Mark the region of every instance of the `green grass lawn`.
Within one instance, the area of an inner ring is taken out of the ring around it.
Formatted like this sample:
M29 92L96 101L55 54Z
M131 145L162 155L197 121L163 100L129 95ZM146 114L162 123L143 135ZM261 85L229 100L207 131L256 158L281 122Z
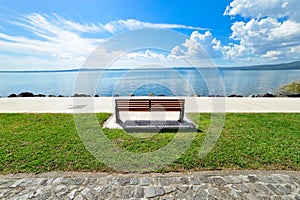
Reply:
M210 122L210 114L195 114L190 116L196 120L200 118L199 129L203 131L197 133L196 138L188 150L178 159L173 163L158 171L158 172L204 170L239 169L288 170L300 170L300 114L227 114L223 131L216 145L210 153L202 159L198 158L199 150L204 139ZM85 148L78 135L74 124L73 115L69 114L0 114L0 173L4 174L9 173L28 172L32 172L36 173L50 171L101 171L110 172L114 171L93 157ZM113 130L103 129L105 134L117 145L129 151L136 152L148 152L156 150L168 144L173 138L176 133L162 133L156 134L151 137L137 137L133 134L127 134L121 130ZM109 117L109 114L96 114L100 125Z

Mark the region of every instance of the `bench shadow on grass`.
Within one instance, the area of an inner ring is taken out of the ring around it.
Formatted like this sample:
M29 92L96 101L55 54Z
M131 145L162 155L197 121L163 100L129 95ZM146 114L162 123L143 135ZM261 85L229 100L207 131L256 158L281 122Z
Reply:
M167 133L188 132L203 132L195 126L195 124L186 121L185 120L183 124L178 121L172 120L161 121L163 120L128 120L120 124L121 126L126 132L131 133L147 132L154 133Z

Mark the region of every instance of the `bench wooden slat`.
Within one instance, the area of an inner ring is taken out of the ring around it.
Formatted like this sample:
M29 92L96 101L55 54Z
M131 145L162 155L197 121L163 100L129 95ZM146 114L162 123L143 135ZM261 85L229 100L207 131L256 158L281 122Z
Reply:
M182 105L178 104L151 104L151 107L160 107L158 106L162 107L167 106L168 107L169 106L173 106L182 107Z
M148 105L149 106L151 104L147 103L135 103L129 102L131 103L118 103L116 104L121 106L124 105L122 106L135 105L143 105L147 106Z
M163 111L161 112L166 111L175 111L173 112L177 111L181 111L181 109L171 108L156 108L149 110L152 111Z
M145 112L149 112L149 108L140 108L132 107L130 108L120 108L117 110L122 111L136 111Z
M120 104L122 105L118 104L118 107L126 107L139 106L149 107L149 104Z
M183 122L184 108L184 104L185 100L183 99L117 99L115 100L116 108L115 106L116 118L117 122L120 123L121 121L119 116L119 112L121 111L125 111L129 112L131 111L144 112L164 112L179 111L180 113L180 117L179 121L182 123Z

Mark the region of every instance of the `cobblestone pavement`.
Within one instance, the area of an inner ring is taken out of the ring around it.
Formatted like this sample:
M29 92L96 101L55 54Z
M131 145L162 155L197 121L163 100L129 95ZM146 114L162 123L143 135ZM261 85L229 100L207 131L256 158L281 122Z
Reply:
M54 172L34 175L30 174L0 175L0 199L101 199L277 199L293 199L300 200L300 172L274 171L232 171L228 172L222 171L214 172L173 173L161 174L118 174L96 173Z

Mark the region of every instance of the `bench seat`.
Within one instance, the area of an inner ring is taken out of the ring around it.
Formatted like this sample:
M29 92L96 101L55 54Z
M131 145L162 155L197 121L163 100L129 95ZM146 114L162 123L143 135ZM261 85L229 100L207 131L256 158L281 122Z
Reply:
M184 106L185 100L183 99L116 99L115 102L115 106L116 122L118 123L122 123L119 112L180 112L180 116L178 121L183 124L184 112Z

